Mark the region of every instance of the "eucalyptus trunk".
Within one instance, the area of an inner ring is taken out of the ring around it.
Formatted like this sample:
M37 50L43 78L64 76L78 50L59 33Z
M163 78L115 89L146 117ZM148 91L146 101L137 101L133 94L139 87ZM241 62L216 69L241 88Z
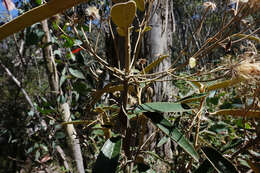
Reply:
M153 72L161 72L167 70L171 65L171 53L170 48L172 44L172 35L175 30L175 22L173 12L172 0L166 0L162 1L158 0L155 0L153 4L153 9L151 13L151 18L148 25L153 28L148 32L147 32L144 38L144 53L149 63L154 61L161 55L169 55L169 57L165 59L155 68L154 68ZM160 82L153 82L152 86L153 91L152 102L172 101L173 86L168 75L160 79ZM170 144L171 144L170 140L162 147L164 148L159 149L159 152L169 158L172 158L172 154ZM151 123L148 123L148 132L145 137L147 138L154 132L155 128ZM159 138L154 138L150 146L150 150L154 149L158 141L158 140L162 138L162 133Z
M52 95L51 96L53 99L58 100L56 99L59 93L62 95L62 91L59 87L59 77L57 72L56 65L53 54L52 46L48 44L43 50L43 54L46 61L48 77L49 79L49 83ZM76 129L75 129L73 124L70 124L66 126L66 130L69 140L69 145L76 163L78 173L85 173L80 145L79 140L76 136L77 134ZM70 107L68 101L59 105L59 109L62 114L62 118L64 122L71 121ZM43 30L45 32L44 39L44 43L47 44L51 42L51 37L49 31L48 24L47 20L41 21Z

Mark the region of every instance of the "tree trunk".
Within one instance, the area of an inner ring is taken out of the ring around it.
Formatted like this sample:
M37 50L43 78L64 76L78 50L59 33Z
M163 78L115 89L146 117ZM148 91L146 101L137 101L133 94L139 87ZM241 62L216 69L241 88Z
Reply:
M59 87L59 78L56 67L56 63L55 63L51 45L49 45L44 48L43 52L45 60L46 60L47 70L49 78L49 83L52 95L52 99L53 97L56 101L58 94L62 94L62 92ZM73 124L71 124L66 126L66 131L69 138L69 147L70 145L76 164L78 173L85 173L80 145L79 141L76 137L77 133L75 128L74 128ZM70 109L68 101L64 103L62 103L59 107L60 111L62 114L62 118L64 122L71 121ZM51 39L49 31L48 24L47 20L45 20L41 22L42 24L43 30L45 33L44 43L46 44L51 42Z
M163 1L155 0L153 5L153 9L151 13L151 18L148 25L153 28L148 32L146 34L144 40L144 53L149 63L155 61L160 55L171 54L170 49L171 44L172 46L172 34L175 29L175 22L174 18L172 5L172 1L168 0ZM166 76L160 80L164 82L154 82L152 87L154 91L154 94L152 98L152 102L160 101L160 102L164 101L168 101L172 100L173 86L170 80L169 76ZM171 55L169 58L164 59L152 72L161 72L167 70L171 65ZM161 152L168 158L172 158L172 154L169 140L164 146L163 152L161 148ZM146 137L147 139L156 128L150 123L148 123L148 132ZM149 148L154 149L158 140L154 139ZM159 138L163 137L161 134Z
M152 30L148 31L145 36L143 42L143 49L142 53L149 63L154 61L161 55L170 54L168 47L172 44L172 34L174 31L175 26L175 22L172 11L172 1L168 0L162 1L154 0L153 5L152 15L149 24L152 28ZM110 33L106 36L107 42L106 41L107 50L107 57L110 64L123 69L124 65L124 59L125 54L124 43L124 38L119 36L116 31L115 27L113 27L115 38L114 43ZM166 81L164 82L155 82L153 85L155 95L153 96L152 101L168 101L171 99L172 91L172 85L170 81ZM143 136L137 128L132 128L130 132L129 128L127 132L132 134L125 138L131 141L131 143L125 139L124 144L127 143L127 147L132 147L137 144L135 142L135 137ZM155 131L156 131L155 127L148 122L147 127L141 127L148 129L142 133L145 133L145 137L139 140L139 147L142 146L144 141ZM171 65L171 61L170 56L159 64L157 68L154 69L154 72L158 72L167 70ZM172 158L172 153L170 147L170 140L164 147L165 151L161 150L168 158ZM138 32L131 32L132 50L132 54L134 48L133 44L135 44L137 38ZM151 150L155 149L156 141L155 141L146 149ZM134 20L133 24L136 28L132 29L134 31L138 29L139 26L137 20ZM141 11L138 15L141 20L143 14ZM142 119L143 124L147 123L146 119ZM165 76L162 80L167 80L170 78ZM118 52L115 52L117 48ZM136 57L138 58L142 56ZM137 135L133 135L136 133Z

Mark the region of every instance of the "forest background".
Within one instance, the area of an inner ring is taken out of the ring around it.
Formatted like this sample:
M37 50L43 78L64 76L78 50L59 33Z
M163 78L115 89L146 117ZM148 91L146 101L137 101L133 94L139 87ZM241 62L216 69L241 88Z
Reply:
M0 172L160 172L260 172L260 131L259 80L260 70L259 55L260 0L211 1L153 0L118 0L108 1L54 0L47 2L41 0L21 1L2 0L0 23L0 87L0 112L1 116L0 129Z

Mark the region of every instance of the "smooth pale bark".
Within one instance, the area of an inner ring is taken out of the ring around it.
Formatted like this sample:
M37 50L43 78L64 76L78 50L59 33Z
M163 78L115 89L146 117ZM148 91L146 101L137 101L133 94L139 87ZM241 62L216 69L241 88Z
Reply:
M70 124L66 125L66 131L69 138L70 145L73 153L74 158L76 163L77 169L79 173L85 173L84 168L82 155L80 145L79 139L76 136L77 134L73 124ZM62 111L63 115L63 121L65 122L72 121L70 117L71 117L70 108L70 107L68 103L64 103L60 105L60 110Z
M62 94L62 92L60 88L59 87L59 78L56 67L56 63L55 63L53 54L52 47L53 46L49 45L45 47L43 51L44 57L46 61L48 75L49 79L49 83L52 94L52 98L56 99L59 93ZM66 126L66 130L69 140L69 146L70 146L73 153L73 156L75 160L77 168L78 173L85 173L84 168L82 155L79 141L76 137L77 133L75 128L73 124L70 124ZM62 118L64 122L71 121L71 117L69 104L67 102L63 103L59 106L60 111L62 114ZM45 33L44 40L45 44L50 43L51 41L47 20L41 21L43 30Z
M161 0L155 0L153 5L153 9L152 13L153 15L149 23L152 28L149 32L146 33L144 41L144 53L149 63L155 61L160 55L171 54L169 47L172 43L172 34L175 29L175 21L172 12L172 2L169 0L159 1ZM169 76L166 76L160 80L166 80L162 82L154 82L153 85L154 94L152 97L152 102L161 101L170 101L172 98L173 86L171 81L167 81L170 79ZM171 65L171 55L169 58L164 59L152 72L161 72L167 70ZM159 150L162 155L162 153L168 158L172 158L172 154L170 144L170 139L164 146L164 151ZM145 137L147 138L155 131L155 127L150 123L148 123L148 132ZM155 148L158 141L155 137L149 148L151 150ZM160 139L162 138L162 134L160 134Z

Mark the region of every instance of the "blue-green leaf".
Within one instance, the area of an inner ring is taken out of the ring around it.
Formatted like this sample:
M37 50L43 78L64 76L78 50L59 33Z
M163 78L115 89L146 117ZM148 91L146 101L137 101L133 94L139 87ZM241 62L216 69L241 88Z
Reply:
M137 107L134 112L134 113L151 112L185 112L193 110L187 105L182 103L164 102L152 102L150 103L145 103L137 106Z
M113 137L107 140L103 146L100 153L99 154L95 164L93 168L93 173L113 173L115 172L117 167L122 145L122 138L119 136L115 137Z
M181 132L176 128L166 119L158 112L144 112L145 116L149 118L159 129L173 140L189 154L190 154L191 157L197 161L199 160L199 156L194 148Z
M210 147L202 147L201 149L202 151L206 156L209 162L211 163L215 170L219 172L220 173L238 173L237 169L235 167L229 160L222 156L219 152L214 149Z
M84 79L86 78L84 76L83 73L78 70L70 68L69 67L69 71L71 74L72 75L77 78Z

